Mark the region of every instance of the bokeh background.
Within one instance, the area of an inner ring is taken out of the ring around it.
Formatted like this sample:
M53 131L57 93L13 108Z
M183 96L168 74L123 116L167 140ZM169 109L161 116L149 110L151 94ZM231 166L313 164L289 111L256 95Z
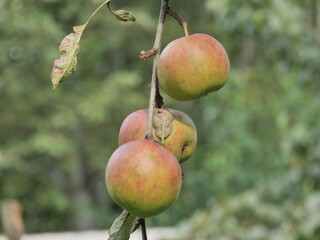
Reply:
M180 102L163 95L166 107L176 108L189 114L197 125L199 140L195 154L183 166L185 177L180 197L168 211L147 221L149 226L178 226L186 235L180 239L307 240L320 240L320 9L320 2L316 0L224 0L182 1L172 0L171 5L188 21L190 33L207 33L218 39L228 52L232 69L228 82L222 90L195 101ZM83 35L78 60L78 70L72 78L58 86L56 91L52 93L50 78L53 60L59 58L58 47L63 37L72 31L72 26L82 24L103 0L0 0L0 200L11 198L19 200L24 209L23 214L27 232L43 232L108 228L121 210L108 196L104 182L104 171L108 158L117 146L117 134L123 119L131 112L148 107L152 60L139 61L139 51L150 49L153 44L160 4L160 0L154 1L137 0L133 1L114 0L111 5L114 9L126 9L134 12L137 19L136 23L118 22L105 8L96 15ZM167 17L162 46L183 35L183 31L175 21Z

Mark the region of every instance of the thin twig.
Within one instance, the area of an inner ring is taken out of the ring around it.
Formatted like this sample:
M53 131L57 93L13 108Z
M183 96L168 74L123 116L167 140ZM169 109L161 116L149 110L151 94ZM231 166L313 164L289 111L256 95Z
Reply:
M182 27L184 31L185 36L188 36L189 35L187 25L187 21L184 20L178 13L179 12L177 12L169 6L168 5L166 12L167 10L167 14L175 19Z
M145 51L144 50L140 52L140 58L141 60L145 60L150 57L155 55L157 52L156 50L152 49L151 50Z
M153 115L153 111L155 106L155 102L157 85L157 75L156 70L160 54L161 48L161 43L162 39L164 22L165 22L166 12L168 5L169 0L162 0L160 13L158 23L156 35L154 45L152 49L156 51L156 54L154 55L153 64L152 76L151 85L150 96L149 105L148 116L146 134L146 138L148 139L152 139L152 129Z
M140 218L142 219L139 219L142 233L142 238L143 240L147 240L147 236L146 229L145 219L144 218Z

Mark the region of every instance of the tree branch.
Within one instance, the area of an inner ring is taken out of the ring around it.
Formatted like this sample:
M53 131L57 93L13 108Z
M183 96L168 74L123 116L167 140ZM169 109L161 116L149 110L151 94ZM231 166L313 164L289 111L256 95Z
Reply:
M163 28L167 11L168 5L169 0L162 0L160 13L158 23L156 35L154 45L152 49L157 52L154 54L153 65L150 95L149 105L148 116L146 132L146 139L152 139L152 128L153 116L153 112L155 105L155 101L157 89L157 75L156 70L160 54L161 49L161 45L163 32Z

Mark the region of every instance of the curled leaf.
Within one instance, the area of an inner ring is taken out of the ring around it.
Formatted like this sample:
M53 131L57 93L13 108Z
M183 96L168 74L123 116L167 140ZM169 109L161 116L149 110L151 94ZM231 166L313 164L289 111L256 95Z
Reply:
M166 137L167 138L172 132L173 130L173 117L171 113L167 110L163 109L155 109L153 117L153 127L155 131L156 136L160 138L161 140L162 143Z
M110 1L107 5L110 11L117 19L117 20L126 22L129 21L135 22L136 19L132 12L125 10L121 10L113 11L110 6Z
M116 10L118 11L114 11L113 13L116 17L118 20L126 22L126 21L130 21L135 22L136 19L132 12L125 10Z
M137 220L137 218L126 211L123 211L120 216L116 218L111 227L109 231L109 236L108 240L128 240L130 236L132 229Z
M79 43L84 29L86 25L82 25L74 27L74 32L66 36L61 42L59 47L59 51L61 55L59 59L55 60L54 63L53 70L51 75L51 79L54 91L59 83L65 80L71 76L76 70L77 60L77 55L79 48Z

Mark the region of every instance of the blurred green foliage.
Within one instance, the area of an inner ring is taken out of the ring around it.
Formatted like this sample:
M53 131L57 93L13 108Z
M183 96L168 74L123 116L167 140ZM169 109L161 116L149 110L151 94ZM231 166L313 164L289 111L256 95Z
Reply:
M235 35L234 39L226 40L230 45L234 68L229 85L215 96L208 96L217 102L211 106L206 105L204 123L215 122L217 127L207 127L206 143L203 147L205 152L203 165L207 171L199 171L199 177L212 173L206 182L212 185L212 191L208 191L213 197L208 204L206 210L198 211L189 221L182 223L183 239L202 240L206 239L273 240L320 240L320 111L319 85L320 78L320 41L319 28L320 24L319 3L315 1L294 2L290 1L228 1L220 2L212 0L207 2L207 7L215 17L215 24L223 28L226 34ZM212 150L208 150L207 146L212 146Z
M166 212L148 221L153 225L174 225L185 219L192 217L182 225L187 235L182 239L285 239L312 240L319 239L320 219L320 199L319 195L320 179L320 35L320 5L317 0L225 1L207 0L203 1L171 1L173 6L188 22L190 33L201 32L214 36L224 45L229 55L232 69L229 81L224 88L201 99L189 102L178 102L164 95L165 106L182 110L191 116L198 129L199 142L195 155L183 165L185 179L179 200ZM161 1L132 1L114 0L111 5L115 9L125 9L133 12L137 19L135 23L124 23L116 21L108 11L103 9L91 22L83 36L78 57L78 70L72 78L58 86L55 92L51 91L50 75L54 58L59 58L58 47L63 37L72 31L72 26L83 24L91 13L102 1L98 0L1 0L0 6L0 199L17 198L23 205L27 232L52 231L109 227L121 210L108 196L104 182L104 168L109 157L117 146L117 136L122 120L133 111L148 107L152 60L139 61L139 51L152 48ZM166 22L163 45L184 34L178 23L168 17Z

